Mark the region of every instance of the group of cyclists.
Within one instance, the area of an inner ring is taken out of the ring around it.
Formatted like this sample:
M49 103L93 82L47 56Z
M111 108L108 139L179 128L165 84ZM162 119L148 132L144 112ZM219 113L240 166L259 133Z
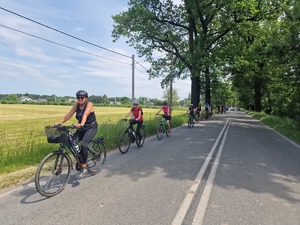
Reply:
M60 125L71 119L74 114L78 122L75 126L77 130L74 134L74 138L77 143L81 142L81 166L80 164L81 169L80 176L84 176L87 171L88 145L91 141L93 137L97 134L98 130L98 126L93 106L93 103L88 101L88 93L84 90L79 90L76 94L77 102L75 102L69 112L59 121L53 124L56 126ZM132 120L131 118L130 123L131 129L135 123L137 125L137 129L136 131L139 136L139 130L142 126L143 122L143 112L139 105L138 101L134 101L130 110L127 114L123 119L125 119L132 114ZM163 105L157 113L157 114L163 111L166 122L168 126L168 132L171 132L170 122L171 118L171 109L165 101Z
M81 142L81 154L82 158L81 167L81 175L84 175L87 171L88 145L91 141L93 137L97 134L98 130L98 125L96 119L96 117L92 103L88 101L88 93L84 90L79 90L76 94L77 101L74 104L68 113L59 121L53 125L58 126L69 120L75 114L76 118L78 122L75 126L77 130L74 134L75 141L78 143ZM130 110L122 119L126 119L129 115L133 116L130 122L131 129L135 123L137 126L136 132L139 136L139 130L142 126L143 122L143 112L139 105L138 101L134 101ZM193 104L190 104L187 111L192 118L196 121L201 118L201 114L204 109L205 112L205 118L208 119L212 114L212 105L205 103L203 110L200 102L195 108ZM165 119L168 126L168 131L170 134L171 130L170 122L172 117L171 114L171 109L167 102L164 102L163 105L156 114L158 114L163 110L163 116ZM223 110L220 106L219 110Z
M193 104L190 104L188 109L187 112L193 119L193 120L198 121L200 120L202 111L202 106L200 102L195 108ZM213 106L208 103L205 103L204 108L205 114L205 118L206 120L210 118L212 115Z

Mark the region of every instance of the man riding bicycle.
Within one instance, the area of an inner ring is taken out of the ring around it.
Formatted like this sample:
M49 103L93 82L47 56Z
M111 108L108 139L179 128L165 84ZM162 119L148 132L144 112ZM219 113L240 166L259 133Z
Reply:
M159 114L162 110L164 113L164 115L163 116L166 121L166 122L168 126L168 131L170 134L171 130L170 126L171 114L171 110L170 106L168 106L167 102L164 102L162 107L161 108L156 114Z

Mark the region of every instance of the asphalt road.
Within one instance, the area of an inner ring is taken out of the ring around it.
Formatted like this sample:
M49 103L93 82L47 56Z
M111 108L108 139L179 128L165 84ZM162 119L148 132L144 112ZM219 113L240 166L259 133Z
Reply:
M71 178L64 191L52 198L44 198L37 193L32 182L0 195L0 225L43 225L70 224L79 225L83 224L100 225L159 225L195 224L212 225L250 225L254 224L273 225L300 225L300 147L265 126L258 121L240 112L229 112L225 114L213 116L210 120L201 122L190 129L186 126L173 129L171 137L164 136L160 142L155 136L147 138L143 147L139 148L134 144L124 156L117 150L109 153L103 171L95 176L88 176L79 180L76 170L72 172Z

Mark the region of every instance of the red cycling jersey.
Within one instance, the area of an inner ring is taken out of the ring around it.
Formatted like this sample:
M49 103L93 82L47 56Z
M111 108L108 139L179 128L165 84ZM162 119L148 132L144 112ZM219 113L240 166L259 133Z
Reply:
M167 115L171 116L171 113L170 106L162 106L161 108L163 111L165 115Z
M135 108L132 108L131 110L135 120L136 119L139 117L139 112L142 112L142 109L139 107ZM139 120L142 121L143 121L143 116L141 115Z

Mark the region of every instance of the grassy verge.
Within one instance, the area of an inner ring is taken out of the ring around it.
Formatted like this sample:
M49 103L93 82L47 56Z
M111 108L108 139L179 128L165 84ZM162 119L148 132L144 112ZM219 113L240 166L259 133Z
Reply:
M272 128L283 135L290 139L296 143L300 144L300 128L294 120L287 118L283 118L277 117L260 112L246 112L250 115L255 118L259 120L266 125Z

